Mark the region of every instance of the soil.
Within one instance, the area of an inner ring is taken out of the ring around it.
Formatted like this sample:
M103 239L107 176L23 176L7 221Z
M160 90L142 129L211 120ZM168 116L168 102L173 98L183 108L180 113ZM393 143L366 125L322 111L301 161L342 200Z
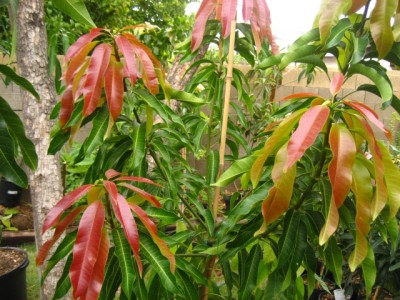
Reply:
M24 253L20 251L14 249L6 248L0 248L0 276L6 274L15 269L22 264L26 257Z
M30 203L22 202L22 203L14 208L18 210L18 214L13 215L11 219L11 225L19 230L33 230L34 226L33 219L33 214L32 207ZM4 215L4 212L7 208L1 205L0 206L0 215Z

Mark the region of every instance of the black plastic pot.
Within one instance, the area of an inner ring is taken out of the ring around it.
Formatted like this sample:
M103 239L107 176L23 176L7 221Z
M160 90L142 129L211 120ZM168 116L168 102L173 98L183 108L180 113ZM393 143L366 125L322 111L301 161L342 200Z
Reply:
M23 188L20 187L11 182L1 179L0 184L0 204L7 207L14 207L18 205L19 205L23 189Z
M0 276L0 299L21 300L27 300L26 274L26 269L29 263L28 255L25 251L19 248L9 247L2 247L2 249L11 249L23 253L25 257L23 261L18 267L11 271L5 274Z

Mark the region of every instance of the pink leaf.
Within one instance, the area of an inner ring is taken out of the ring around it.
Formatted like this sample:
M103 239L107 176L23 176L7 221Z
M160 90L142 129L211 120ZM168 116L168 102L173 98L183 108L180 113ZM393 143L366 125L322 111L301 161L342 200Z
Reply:
M299 126L293 134L289 142L288 147L288 160L285 166L284 171L288 169L297 161L302 157L305 152L314 142L320 132L323 128L330 114L330 109L326 106L322 105L318 105L312 107L304 113L299 122Z
M332 79L330 87L330 91L333 96L334 96L339 92L342 87L343 83L345 79L345 76L341 73L335 73Z
M195 18L195 22L193 28L192 33L191 50L194 51L198 49L203 39L203 37L206 25L208 19L216 8L217 4L217 0L203 0L197 13Z
M115 122L122 110L123 103L124 87L122 71L123 66L121 62L117 62L113 59L111 60L108 68L105 74L105 90L108 107L112 118Z
M61 216L63 212L71 206L81 198L88 193L88 191L95 185L89 184L79 187L66 195L58 202L54 208L52 208L45 218L43 227L42 232L43 233L56 224Z
M107 179L110 179L118 176L122 174L121 173L113 169L110 169L106 171L105 174Z
M238 0L226 0L222 2L222 13L221 17L222 29L222 34L223 38L227 38L230 34L231 22L236 19L237 1Z
M84 299L87 291L91 283L91 281L96 264L99 257L102 238L102 231L105 219L105 210L101 200L99 200L92 203L83 214L79 226L77 235L73 249L73 258L70 270L70 277L73 288L73 295L75 299L79 298Z
M102 44L96 47L91 57L90 63L88 67L87 75L85 85L83 89L84 99L84 104L83 113L84 117L90 115L96 108L99 102L100 97L102 92L102 88L104 79L104 75L107 69L109 62L112 49L111 45L107 44Z
M135 54L133 48L133 47L127 38L123 36L116 36L115 39L117 45L120 52L121 52L125 59L125 64L124 71L126 76L130 79L132 86L136 84L137 78L140 78L140 76L137 65Z
M84 47L94 39L103 33L100 32L104 29L100 28L95 28L90 31L90 32L86 34L81 36L74 44L70 46L65 56L65 62L68 63L72 57L76 56L81 50Z
M297 93L293 94L286 96L279 100L277 101L281 101L293 99L313 98L317 98L321 96L320 95L312 93Z
M246 22L248 22L252 13L253 9L253 1L255 0L243 0L242 8L242 12L243 20Z
M149 179L143 177L127 176L122 176L117 178L114 180L121 181L133 181L145 183L154 185L158 186L162 186L161 185Z
M147 200L153 205L157 207L161 207L161 205L159 201L152 195L148 193L143 190L136 187L130 184L124 182L119 184L121 186L127 187L128 188L135 192Z

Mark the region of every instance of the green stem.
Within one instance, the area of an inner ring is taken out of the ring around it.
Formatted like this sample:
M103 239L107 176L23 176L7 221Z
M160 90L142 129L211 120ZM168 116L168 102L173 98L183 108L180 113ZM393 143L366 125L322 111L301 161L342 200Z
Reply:
M365 9L364 10L361 24L360 28L357 33L359 37L360 36L363 34L365 25L367 19L367 15L369 7L371 0L368 0L365 5Z

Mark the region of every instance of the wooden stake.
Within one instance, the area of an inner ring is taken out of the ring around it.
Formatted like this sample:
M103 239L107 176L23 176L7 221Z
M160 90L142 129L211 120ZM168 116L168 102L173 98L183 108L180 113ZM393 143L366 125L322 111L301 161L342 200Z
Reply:
M227 72L226 81L224 102L223 113L222 125L221 130L221 136L219 152L219 167L217 179L221 176L224 168L224 160L226 144L227 127L228 123L230 102L230 98L232 82L233 67L234 55L235 33L236 25L236 20L231 20L229 48ZM213 214L214 220L216 220L218 211L218 205L220 194L220 187L216 187L214 193L213 210Z

